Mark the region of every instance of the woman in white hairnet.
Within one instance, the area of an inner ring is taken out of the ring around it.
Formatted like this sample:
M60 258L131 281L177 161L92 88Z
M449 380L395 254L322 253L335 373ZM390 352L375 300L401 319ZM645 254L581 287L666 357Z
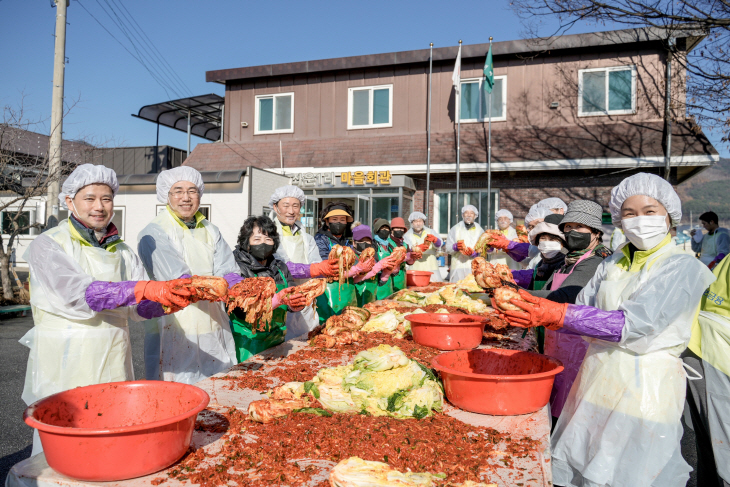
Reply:
M451 263L449 277L449 282L456 282L471 274L471 261L480 254L474 250L477 241L484 232L482 228L476 221L478 214L477 208L472 205L466 205L461 209L462 220L450 229L444 248L447 253L451 254Z
M85 164L76 168L64 182L59 197L61 207L69 210L72 216L33 239L24 257L30 266L31 303L34 327L19 341L30 348L22 397L27 405L53 394L76 387L109 382L134 380L128 320L139 321L163 315L162 305L184 307L186 301L172 292L172 283L149 282L141 262L131 249L121 240L113 222L113 199L119 187L114 171L103 166ZM33 455L42 450L36 433L34 438Z
M511 226L513 222L513 214L504 208L496 212L495 216L498 228L506 242L512 242L518 238L516 230ZM512 270L516 270L521 268L517 261L509 254L507 250L495 246L494 251L489 253L489 261L493 264L505 264Z
M156 280L168 280L195 275L224 277L231 287L242 280L231 249L216 226L211 223L198 211L204 187L201 174L193 167L182 166L159 173L156 188L158 201L167 207L138 234L138 253L150 277ZM222 302L200 301L177 313L160 318L157 323L148 323L145 339L145 362L147 379L159 379L192 384L230 368L237 363L234 341L226 311Z
M443 246L443 242L436 234L433 230L425 226L426 216L420 212L412 212L408 219L411 227L405 234L403 238L405 243L409 249L414 249L418 248L422 253L422 257L407 267L411 270L432 272L431 281L441 281L442 278L439 272L439 268L437 258L438 251Z
M692 324L703 294L715 278L706 266L671 243L670 229L681 220L681 201L670 184L656 175L639 173L624 180L612 190L610 208L614 225L622 228L628 240L614 255L604 260L574 304L550 302L520 290L520 296L526 301L510 300L525 312L503 312L511 323L522 326L541 326L563 333L583 335L590 344L552 436L553 482L563 486L646 486L677 487L686 485L691 469L681 456L680 445L682 427L680 423L685 398L687 374L679 357L690 340Z
M556 214L564 215L567 210L567 206L565 202L561 199L556 197L551 197L542 200L537 203L536 206L549 209Z
M272 218L281 237L281 244L274 255L276 259L284 262L295 280L295 285L299 285L311 278L337 276L339 272L339 265L337 260L322 260L314 237L306 233L300 219L302 207L305 203L305 195L299 187L292 185L279 187L275 190L270 199L269 204L273 209ZM306 307L300 312L291 313L287 314L286 331L286 341L307 333L318 326L318 317L312 305Z

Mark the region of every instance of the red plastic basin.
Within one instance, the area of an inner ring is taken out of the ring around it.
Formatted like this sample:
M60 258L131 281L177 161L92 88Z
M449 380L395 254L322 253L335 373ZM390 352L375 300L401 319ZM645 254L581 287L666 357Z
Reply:
M30 405L24 412L24 420L29 426L38 429L47 462L55 471L72 478L90 481L116 481L148 475L170 466L184 455L190 444L197 414L205 408L210 400L208 394L198 387L174 382L151 381L109 383L76 388L49 396Z
M429 271L423 271L408 270L406 273L406 282L407 286L414 286L418 287L427 286L429 283L433 272Z
M480 349L467 351L455 351L442 354L432 359L432 366L440 372L447 399L454 405L462 409L477 413L495 415L514 415L531 413L540 409L548 403L555 375L563 371L562 363L554 358L530 352L496 349Z
M485 317L460 314L438 313L423 313L409 315L404 318L411 323L411 332L416 343L441 350L467 350L477 348L481 342L484 328L487 321Z

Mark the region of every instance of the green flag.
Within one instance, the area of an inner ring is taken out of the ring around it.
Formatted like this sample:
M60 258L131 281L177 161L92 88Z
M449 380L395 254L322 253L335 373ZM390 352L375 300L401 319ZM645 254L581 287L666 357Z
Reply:
M492 61L492 48L490 43L490 45L486 58L483 72L485 77L484 83L483 85L486 92L491 94L494 86L493 59Z

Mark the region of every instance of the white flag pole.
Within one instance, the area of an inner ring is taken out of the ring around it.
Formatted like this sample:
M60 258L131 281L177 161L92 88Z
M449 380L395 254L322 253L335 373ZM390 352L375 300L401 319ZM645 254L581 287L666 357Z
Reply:
M427 147L427 170L426 189L424 197L424 213L426 216L426 220L425 225L430 227L428 219L429 218L430 196L430 167L431 145L431 104L432 82L432 63L433 43L430 43L429 71L428 84L429 88L428 97L428 124Z
M461 54L461 50L462 40L459 40L459 49L455 69L455 78L456 98L456 111L455 109L457 120L457 142L456 165L456 202L457 206L456 210L457 220L460 213L460 136L460 111L461 85L460 87L461 80L460 76Z
M489 97L489 103L488 114L489 118L488 129L488 159L487 163L488 169L488 180L487 184L488 188L488 203L487 216L488 226L491 228L496 228L496 224L494 227L492 226L491 199L491 133L492 111L492 93L490 90ZM490 35L490 49L491 51L492 38Z

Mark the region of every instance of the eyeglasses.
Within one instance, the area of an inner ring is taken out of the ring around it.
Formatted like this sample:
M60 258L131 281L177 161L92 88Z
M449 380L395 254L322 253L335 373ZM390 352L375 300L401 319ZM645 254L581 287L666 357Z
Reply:
M177 190L173 192L168 193L177 199L181 198L186 194L192 198L199 197L200 193L198 189L190 189L186 191L184 190Z

